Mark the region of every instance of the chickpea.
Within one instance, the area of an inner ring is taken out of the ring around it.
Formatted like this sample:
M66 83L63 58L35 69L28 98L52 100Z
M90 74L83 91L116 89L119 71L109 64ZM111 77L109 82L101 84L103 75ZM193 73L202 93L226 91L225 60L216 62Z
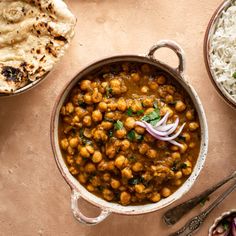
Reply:
M132 73L131 75L131 79L136 82L138 82L140 80L140 76L139 73Z
M102 183L101 179L99 179L101 178L97 176L93 176L90 180L91 184L95 187L97 187L101 185Z
M181 101L177 101L175 107L176 111L181 112L182 112L186 109L186 105Z
M85 117L84 115L83 121L83 125L87 127L90 127L92 123L92 121L91 116L87 115Z
M85 172L91 173L96 171L96 168L94 164L93 163L89 163L85 165Z
M192 168L191 167L187 167L187 168L182 169L183 174L186 176L190 175L192 172Z
M165 102L168 103L170 103L174 101L173 96L171 95L167 95L165 98Z
M196 122L191 122L190 124L189 122L189 127L190 131L194 131L198 129L199 128L199 124Z
M139 193L143 193L143 192L145 188L146 187L142 184L136 184L134 187L136 192Z
M71 165L72 164L74 163L74 159L73 156L69 155L67 155L66 158L67 163Z
M115 157L116 153L116 149L114 145L109 145L111 146L107 146L106 149L106 155L110 158L111 158Z
M93 103L97 103L101 102L103 96L102 95L98 90L99 89L95 88L92 95L92 99Z
M107 105L108 109L108 111L115 111L117 108L117 103L113 102L112 102Z
M84 109L80 107L76 107L75 110L76 114L80 117L82 117L86 115L87 114L89 114L87 113L89 112Z
M159 193L155 192L154 192L151 197L150 199L152 202L156 202L160 201L161 197L161 195Z
M129 167L125 167L121 172L123 178L127 178L128 179L133 178L133 175L131 169Z
M89 158L90 156L90 154L86 147L81 147L79 151L79 153L82 157Z
M127 106L126 102L124 98L119 98L117 102L117 106L118 110L123 111L125 111L127 107Z
M158 88L158 84L156 82L152 81L149 83L149 85L150 89L156 91Z
M84 91L85 90L90 90L91 88L91 81L89 80L82 80L80 84L80 89Z
M83 184L85 184L87 181L87 177L83 174L79 174L78 177L79 182Z
M161 149L165 149L167 146L167 142L166 141L158 140L156 142L157 147Z
M67 150L68 146L69 148L69 143L67 139L68 138L65 138L61 140L61 147L63 150Z
M167 197L171 195L171 190L169 188L165 187L163 189L162 187L161 194L162 196L166 198Z
M185 143L182 143L181 146L180 151L181 153L185 153L188 147L189 146Z
M144 99L142 103L144 107L153 107L153 105L154 99L152 98L148 98Z
M195 142L190 142L189 147L190 148L192 149L193 148L197 145L196 144Z
M125 167L128 163L127 157L126 159L125 156L121 155L119 155L115 160L115 166L119 169L121 169Z
M148 144L144 143L143 143L137 148L139 148L139 152L142 154L145 154L149 149L150 148Z
M181 171L177 171L175 174L174 178L177 179L181 179L182 177L182 171L180 170Z
M95 191L95 189L93 185L92 184L88 184L86 188L87 188L88 191L93 192Z
M95 163L99 163L102 159L102 155L100 151L95 151L92 157L92 161Z
M189 142L191 138L190 134L186 132L185 132L181 135L185 140L187 142Z
M73 137L75 138L71 138L69 141L69 145L73 148L76 148L78 146L79 142L79 141L78 137Z
M113 123L108 121L102 121L101 126L104 130L109 130L113 127Z
M127 129L129 130L133 128L134 128L135 124L135 119L131 117L128 117L125 122L124 124Z
M147 156L148 157L152 159L153 159L157 157L157 151L153 149L149 149L146 154Z
M120 201L122 205L128 205L129 204L131 199L131 195L128 193L124 191L124 193L123 191L120 195Z
M181 156L179 152L173 152L171 155L174 160L178 160L182 157Z
M161 108L160 111L160 115L163 116L168 112L169 113L169 117L172 117L174 113L172 109L170 107L166 106L165 106Z
M142 103L140 101L136 100L135 100L131 103L131 107L130 107L133 112L137 112L141 110L142 110Z
M112 79L110 82L110 84L112 91L113 94L121 94L122 90L121 92L121 81L117 79Z
M119 129L121 130L116 130L115 134L117 138L121 139L125 137L127 133L125 129Z
M143 86L141 89L141 92L145 94L147 94L149 92L149 88L147 86Z
M86 128L85 127L83 134L86 138L91 138L92 137L92 133L90 129Z
M121 144L121 150L124 151L128 150L130 146L130 141L126 139L122 141Z
M66 112L68 112L70 114L74 112L74 105L70 102L66 104L65 108Z
M114 162L115 161L109 161L107 164L107 169L111 171L114 170L115 167Z
M95 140L96 141L107 141L108 137L104 131L102 130L97 129L97 130L94 131L93 136Z
M179 147L174 145L173 145L169 148L173 151L178 151L179 149Z
M104 102L100 102L98 105L98 109L102 112L108 111L107 110L107 104Z
M105 200L110 201L114 198L114 195L112 191L108 189L104 189L103 192L103 196Z
M188 160L187 160L183 163L188 167L192 167L192 163Z
M145 115L149 114L154 111L154 108L148 108L144 113Z
M191 121L192 120L194 119L194 111L193 110L189 110L185 113L187 114L185 115L187 119Z
M77 168L73 166L72 166L68 168L70 169L69 170L72 175L77 175L79 172Z
M140 134L144 134L145 132L145 128L144 128L140 126L135 126L135 129L136 133Z
M108 173L104 173L103 176L103 180L107 182L109 182L111 178L111 175Z
M119 181L115 179L111 179L111 187L114 189L118 189L120 186L120 182Z
M94 112L93 110L92 117L93 121L97 122L101 121L103 117L102 118L102 114L100 110L95 110Z
M162 85L165 84L166 80L164 76L162 75L158 76L156 79L158 84Z
M94 149L91 145L87 145L86 148L89 153L92 154L94 153Z
M75 115L72 120L73 123L78 123L79 121L79 117L76 115Z
M182 180L180 179L176 179L174 182L175 187L176 186L180 186L182 184Z
M151 134L147 133L144 135L144 141L147 142L152 143L156 140Z
M84 102L87 104L92 104L92 96L88 93L87 92L84 96Z
M67 151L68 154L73 155L74 155L75 151L71 146L68 146Z
M108 119L114 119L115 115L115 113L113 112L108 112L105 114L105 118Z
M79 165L84 165L84 161L83 156L82 158L79 154L76 158L76 164Z
M132 167L132 169L134 172L138 172L143 170L143 164L139 162L137 162L135 163L134 164Z

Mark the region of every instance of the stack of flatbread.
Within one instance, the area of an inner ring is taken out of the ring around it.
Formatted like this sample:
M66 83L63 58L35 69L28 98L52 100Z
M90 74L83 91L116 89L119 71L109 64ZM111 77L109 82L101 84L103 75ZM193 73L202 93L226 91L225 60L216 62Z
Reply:
M54 67L53 66L64 53L74 34L74 28L76 23L76 19L72 13L68 9L66 4L61 0L0 0L0 93L11 93L31 82L41 78Z

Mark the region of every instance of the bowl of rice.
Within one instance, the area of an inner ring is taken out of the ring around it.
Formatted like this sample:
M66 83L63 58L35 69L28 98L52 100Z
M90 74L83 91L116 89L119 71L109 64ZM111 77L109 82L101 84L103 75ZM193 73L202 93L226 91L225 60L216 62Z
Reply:
M206 31L204 45L204 54L206 67L210 78L213 84L219 93L230 106L236 109L236 0L226 0L220 5L213 15L210 21Z

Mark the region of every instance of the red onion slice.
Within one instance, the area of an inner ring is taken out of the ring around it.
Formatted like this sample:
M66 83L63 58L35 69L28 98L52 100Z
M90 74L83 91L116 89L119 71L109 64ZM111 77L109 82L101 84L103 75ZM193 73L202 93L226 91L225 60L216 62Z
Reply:
M169 116L169 112L167 112L161 120L156 123L155 127L157 127L163 124L164 122L165 124Z
M171 129L174 125L174 123L171 124L163 125L162 125L158 127L155 127L153 128L159 131L167 131Z

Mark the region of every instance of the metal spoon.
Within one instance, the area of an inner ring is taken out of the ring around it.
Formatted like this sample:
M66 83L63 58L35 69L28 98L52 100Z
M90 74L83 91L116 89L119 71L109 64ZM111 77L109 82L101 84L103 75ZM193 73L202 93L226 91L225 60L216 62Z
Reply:
M176 232L169 235L170 236L191 236L198 230L205 220L211 211L217 206L232 192L236 189L236 182L232 185L221 195L204 211L200 214L194 217L187 222L186 225Z
M206 198L220 187L226 183L230 180L236 177L236 171L233 172L233 173L208 189L197 196L169 210L163 215L163 219L166 224L168 225L172 225L176 223L177 221L181 219L183 215L184 215L192 209L202 201L206 199Z

